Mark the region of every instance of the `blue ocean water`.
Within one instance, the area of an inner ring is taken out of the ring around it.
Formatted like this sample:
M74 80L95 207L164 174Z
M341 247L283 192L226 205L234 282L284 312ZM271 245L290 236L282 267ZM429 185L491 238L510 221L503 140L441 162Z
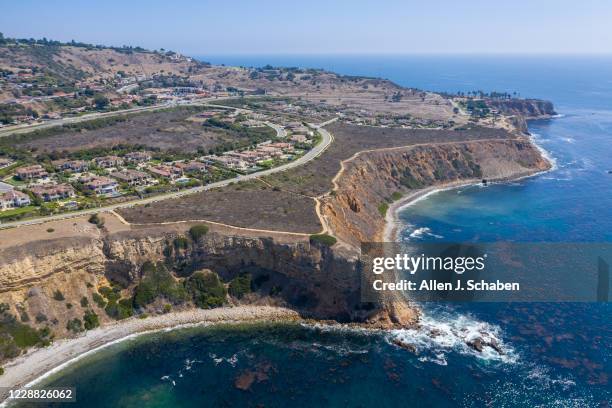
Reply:
M529 406L582 407L611 406L612 307L608 304L573 303L493 304L427 305L423 326L439 334L433 338L415 330L378 333L287 324L225 326L189 329L152 335L113 346L46 380L49 384L76 386L78 402L69 406L181 407L204 406L414 406L418 407L487 406ZM406 227L400 234L405 240L430 241L612 242L612 173L612 102L612 57L443 56L210 56L201 58L218 64L258 66L271 65L319 67L347 74L387 77L403 85L439 91L505 91L552 100L562 117L528 124L538 144L548 151L557 164L555 170L538 176L509 183L442 191L405 209L400 216ZM477 354L462 341L475 332L486 332L497 338L505 354ZM417 347L416 355L392 345L395 338L405 339Z

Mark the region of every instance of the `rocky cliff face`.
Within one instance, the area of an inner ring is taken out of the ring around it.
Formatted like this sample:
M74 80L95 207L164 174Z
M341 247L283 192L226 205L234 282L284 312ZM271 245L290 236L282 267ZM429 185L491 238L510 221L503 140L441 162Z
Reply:
M80 240L52 240L17 248L7 248L0 251L0 303L8 303L14 316L28 316L27 323L39 328L49 325L57 337L68 336L67 322L75 318L82 319L86 310L93 309L103 323L113 320L94 302L93 295L101 287L113 282L121 289L121 297L129 298L139 280L142 266L146 261L163 261L179 278L189 276L194 270L209 269L219 274L226 282L247 270L254 280L262 281L258 295L253 301L289 305L309 317L342 321L364 321L373 311L362 308L360 301L360 266L356 257L352 254L311 243L304 239L291 242L277 242L273 238L234 236L211 233L198 242L188 239L189 244L178 249L172 244L177 237L188 237L187 225L182 229L146 228L108 235L102 239ZM87 305L80 304L83 298L87 299Z
M322 210L334 234L344 241L357 246L362 242L382 240L381 232L384 230L386 209L391 202L422 188L464 181L497 180L518 177L547 169L549 165L539 152L526 138L517 139L464 142L422 146L383 150L365 153L346 163L343 176L339 180L337 190L323 201Z
M538 99L487 99L486 102L489 107L497 110L504 115L519 116L525 119L547 118L556 114L552 102Z

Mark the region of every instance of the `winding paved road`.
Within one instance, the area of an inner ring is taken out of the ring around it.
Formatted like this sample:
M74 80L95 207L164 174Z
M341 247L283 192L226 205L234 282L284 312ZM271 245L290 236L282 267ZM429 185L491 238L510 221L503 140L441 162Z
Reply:
M174 192L112 205L55 215L18 221L8 222L0 225L0 229L20 226L37 224L52 221L119 209L181 197L229 185L230 183L234 183L249 180L287 170L300 166L316 158L329 147L333 140L333 136L326 130L322 128L338 119L335 118L319 124L308 124L312 127L318 130L322 137L321 142L301 157L296 160L277 167L262 171L244 175L240 175L234 178L225 180L186 190ZM286 135L284 128L275 124L268 123L268 125L274 128L279 136L282 137Z

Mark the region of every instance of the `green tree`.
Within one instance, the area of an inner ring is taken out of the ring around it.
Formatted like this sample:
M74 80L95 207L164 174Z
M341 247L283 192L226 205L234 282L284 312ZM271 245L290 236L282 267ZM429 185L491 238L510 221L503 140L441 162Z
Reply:
M84 315L83 318L84 323L84 327L86 330L90 330L100 325L98 315L94 312L91 310L87 310Z
M209 271L198 271L191 275L185 282L185 289L195 304L201 308L212 308L220 306L224 303L227 293L226 289L216 273Z
M239 276L230 281L229 288L229 294L237 298L242 298L246 294L251 292L251 274L245 274L240 276Z
M108 98L103 95L98 94L94 98L94 104L97 109L103 109L108 106L110 102Z
M199 224L191 227L189 231L190 236L191 236L194 241L199 241L199 239L208 233L209 229L208 225Z

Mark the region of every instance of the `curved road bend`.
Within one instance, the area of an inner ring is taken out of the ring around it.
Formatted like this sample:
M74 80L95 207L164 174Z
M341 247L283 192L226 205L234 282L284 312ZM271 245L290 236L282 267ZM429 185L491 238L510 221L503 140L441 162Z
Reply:
M102 212L162 201L181 197L229 185L230 183L234 183L249 180L287 170L300 166L316 158L329 147L333 140L333 136L326 130L322 128L338 119L334 119L318 124L310 124L310 126L318 130L322 137L322 141L304 155L296 160L274 168L254 173L244 175L240 175L234 178L221 181L190 189L122 203L101 207L61 214L19 221L8 222L0 225L0 229L30 225L82 216L84 215ZM286 134L283 128L277 125L268 124L275 129L280 136Z

